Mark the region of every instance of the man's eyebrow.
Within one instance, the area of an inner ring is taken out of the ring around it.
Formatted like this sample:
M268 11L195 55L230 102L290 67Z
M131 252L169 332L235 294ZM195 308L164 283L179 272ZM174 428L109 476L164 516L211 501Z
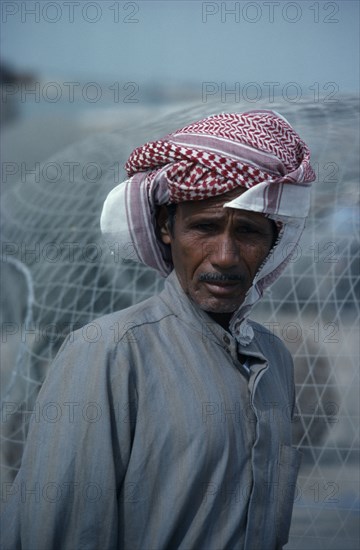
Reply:
M235 220L238 220L242 222L244 221L250 223L260 224L264 222L266 223L267 218L265 216L257 215L258 216L251 215L254 213L248 213L250 214L245 213L241 212L243 213L237 213L235 216Z
M190 214L186 217L186 221L190 223L194 221L205 220L220 221L225 219L225 217L224 213L220 212L221 213L210 213L200 212L198 213Z
M186 217L186 220L191 222L192 220L205 219L217 220L222 221L220 220L226 219L226 211L220 211L218 212L200 212L188 214ZM237 211L235 215L235 221L250 223L262 223L268 219L260 214L255 217L253 216L254 212L241 212Z

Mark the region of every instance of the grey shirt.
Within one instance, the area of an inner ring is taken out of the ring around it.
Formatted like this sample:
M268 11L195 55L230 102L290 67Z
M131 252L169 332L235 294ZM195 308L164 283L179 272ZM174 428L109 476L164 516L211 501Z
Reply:
M255 335L251 344L239 350L237 342L184 294L174 272L168 278L161 294L125 310L106 316L70 335L64 343L48 374L35 406L21 469L12 487L6 487L7 506L3 515L2 550L83 550L222 550L226 549L267 550L282 548L288 537L300 453L291 446L291 416L294 399L293 365L290 354L279 340L258 323L252 323ZM245 369L238 359L238 352L247 357L250 370Z

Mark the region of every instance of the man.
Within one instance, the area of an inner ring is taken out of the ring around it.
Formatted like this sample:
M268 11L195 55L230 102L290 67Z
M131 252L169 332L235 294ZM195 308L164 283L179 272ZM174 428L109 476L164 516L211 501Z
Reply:
M268 110L247 113L214 115L133 151L126 166L130 179L113 190L105 202L101 223L105 237L118 243L126 256L131 245L135 258L167 276L164 292L144 302L103 318L68 337L58 355L40 393L37 406L41 412L54 405L52 416L41 414L33 420L20 472L13 486L7 489L8 508L4 516L3 549L53 549L216 550L225 549L270 550L282 548L288 537L300 453L291 446L291 415L294 403L293 365L286 348L260 325L247 319L252 307L284 269L301 234L309 204L310 182L314 180L307 147L283 117Z

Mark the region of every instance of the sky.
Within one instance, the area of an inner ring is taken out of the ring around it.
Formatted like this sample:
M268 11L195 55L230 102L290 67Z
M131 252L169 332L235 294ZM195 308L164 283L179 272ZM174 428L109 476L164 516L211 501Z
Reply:
M277 82L277 89L285 88L286 93L296 94L297 86L305 93L336 93L357 92L359 84L359 3L355 1L299 1L295 2L275 1L244 2L158 1L147 0L132 2L65 2L19 2L1 1L2 59L20 70L31 70L41 77L95 79L143 84L154 82L169 85L191 83L199 88L212 82L214 90L231 89L238 85L248 93L256 93L256 85Z

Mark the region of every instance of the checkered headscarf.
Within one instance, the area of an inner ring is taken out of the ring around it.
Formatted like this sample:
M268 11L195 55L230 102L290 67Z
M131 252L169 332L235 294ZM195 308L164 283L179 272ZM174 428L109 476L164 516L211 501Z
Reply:
M309 162L310 154L306 145L285 119L273 112L262 110L242 114L234 113L218 114L187 126L161 139L136 148L130 156L125 166L129 176L148 172L145 177L149 188L153 180L165 183L169 194L168 202L175 203L190 200L199 200L224 193L239 186L249 188L263 181L291 182L310 181L314 178Z

